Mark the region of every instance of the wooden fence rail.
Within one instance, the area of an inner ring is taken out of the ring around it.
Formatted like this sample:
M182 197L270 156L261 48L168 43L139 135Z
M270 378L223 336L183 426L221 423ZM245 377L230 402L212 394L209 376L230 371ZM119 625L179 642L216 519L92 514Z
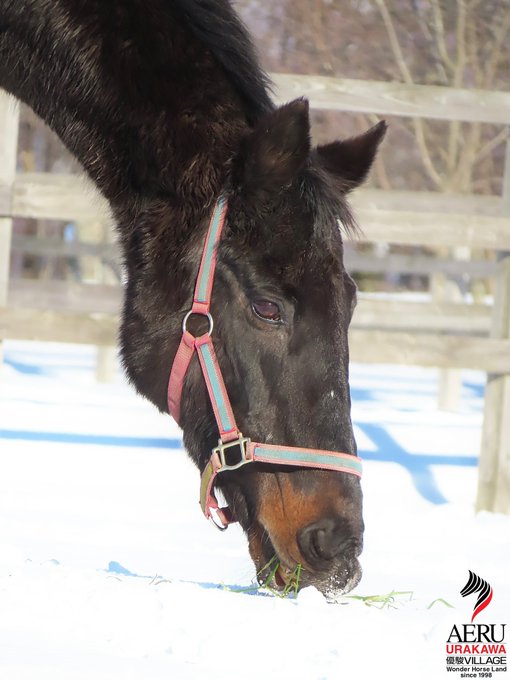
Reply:
M308 97L312 108L389 115L459 121L492 123L509 125L510 93L470 89L456 89L448 87L424 85L412 85L396 82L386 82L345 79L323 76L283 74L270 74L274 83L276 100L281 103L303 96Z
M352 196L352 203L362 230L355 240L413 245L448 246L465 245L473 248L510 249L510 214L502 215L502 200L497 197L465 197L434 194L430 192L384 192L373 190L361 190ZM16 176L11 197L12 203L8 203L4 193L4 204L0 203L0 215L71 221L78 215L82 221L94 220L112 222L107 204L89 182L84 178L67 175L50 175L42 173L29 173Z
M423 255L410 255L390 253L379 256L357 252L346 248L344 254L345 267L351 272L373 273L390 275L397 274L429 275L440 272L447 275L457 277L467 276L471 278L489 278L495 276L498 268L496 262L485 260L453 260ZM13 249L16 249L16 239L13 239ZM27 247L26 252L31 252Z
M118 248L114 244L92 243L77 241L63 241L59 238L43 238L13 234L11 244L11 252L16 252L34 256L54 257L77 257L90 256L113 262L120 264L121 260L121 256Z
M410 300L401 299L400 294L386 295L358 294L358 303L351 324L354 329L384 329L405 330L424 333L439 332L461 333L488 336L491 328L491 306L483 304L467 304ZM29 308L59 312L72 312L88 314L100 313L115 316L120 314L122 302L122 290L120 285L86 284L69 281L39 281L37 285L37 295L34 295L34 284L32 280L11 279L8 291L9 306L17 308Z

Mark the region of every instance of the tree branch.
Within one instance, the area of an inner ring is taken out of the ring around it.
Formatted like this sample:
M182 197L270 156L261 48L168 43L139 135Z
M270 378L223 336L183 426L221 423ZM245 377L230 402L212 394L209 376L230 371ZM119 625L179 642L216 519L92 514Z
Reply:
M508 10L506 15L502 22L495 31L495 36L494 45L490 59L488 61L485 72L486 74L486 81L485 86L489 89L492 87L502 54L502 48L506 35L510 28L510 10Z
M309 18L313 26L315 43L319 53L321 66L326 74L335 75L335 70L333 65L334 59L332 50L330 44L324 37L324 7L321 1L318 7L314 6L310 13Z
M466 62L466 47L465 43L466 25L466 13L465 0L457 0L456 50L456 60L454 66L453 83L453 87L458 88L462 87L463 78ZM448 149L447 166L449 175L452 176L456 167L458 156L459 146L459 142L461 134L461 122L457 120L450 122L449 130Z
M406 63L391 16L387 8L385 0L375 0L376 3L380 11L390 42L391 47L396 61L404 81L409 84L413 84L413 77Z
M509 128L505 126L505 127L482 147L479 151L476 156L475 162L479 162L488 156L500 145L506 141L509 137Z
M429 16L428 8L424 8L419 0L410 0L415 14L417 18L417 22L423 34L433 57L433 62L438 74L439 81L444 85L448 85L449 79L442 56L438 47L437 32L432 26L433 20Z
M405 60L391 16L386 5L385 0L375 0L381 14L390 42L393 54L404 81L409 84L414 84L414 80ZM428 149L425 132L425 126L423 120L413 118L412 123L424 166L430 178L436 186L443 187L443 179L436 169L434 165Z
M469 51L469 60L472 66L475 77L475 83L478 89L483 89L484 77L483 71L480 64L480 59L479 50L480 50L476 26L474 17L471 16L471 20L467 24L468 37L467 40L467 47ZM471 12L470 8L467 12Z
M462 193L467 192L472 181L473 172L478 149L480 144L481 132L481 123L472 123L469 128L466 140L464 142L457 166L457 170L454 179L454 189Z
M438 51L441 58L446 68L448 68L453 71L455 66L449 56L446 45L444 25L441 7L440 8L439 0L430 0L432 6Z

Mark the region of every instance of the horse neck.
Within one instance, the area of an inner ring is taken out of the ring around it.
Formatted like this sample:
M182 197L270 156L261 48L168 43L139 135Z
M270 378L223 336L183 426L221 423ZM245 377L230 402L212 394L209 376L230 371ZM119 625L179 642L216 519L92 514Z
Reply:
M78 0L55 0L51 3L34 0L0 0L0 85L30 106L59 136L109 201L120 222L128 222L149 204L186 205L190 213L202 210L221 186L227 162L246 123L242 102L225 74L206 48L172 16L167 0L126 3L120 0L84 3Z

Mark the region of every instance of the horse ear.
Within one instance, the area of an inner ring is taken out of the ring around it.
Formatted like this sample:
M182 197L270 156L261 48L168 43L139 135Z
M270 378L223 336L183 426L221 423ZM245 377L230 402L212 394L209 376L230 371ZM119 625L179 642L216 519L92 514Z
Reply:
M310 151L310 136L309 105L307 99L297 99L276 109L259 121L252 133L245 141L238 160L241 177L239 178L247 191L257 194L267 194L277 191L289 183L308 158Z
M343 191L348 192L363 183L367 176L377 152L378 147L385 135L387 128L386 121L382 121L363 134L346 140L333 142L329 144L317 147L317 152L325 168L340 180Z

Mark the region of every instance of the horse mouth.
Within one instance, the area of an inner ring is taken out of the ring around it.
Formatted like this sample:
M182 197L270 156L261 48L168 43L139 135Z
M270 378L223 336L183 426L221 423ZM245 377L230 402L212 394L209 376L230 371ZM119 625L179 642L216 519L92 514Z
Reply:
M335 559L327 569L315 570L288 555L284 556L276 550L269 534L260 524L248 531L250 553L257 571L257 580L260 586L268 587L284 595L295 593L308 586L314 586L325 596L328 601L334 602L354 589L361 580L362 570L356 555L351 554Z

